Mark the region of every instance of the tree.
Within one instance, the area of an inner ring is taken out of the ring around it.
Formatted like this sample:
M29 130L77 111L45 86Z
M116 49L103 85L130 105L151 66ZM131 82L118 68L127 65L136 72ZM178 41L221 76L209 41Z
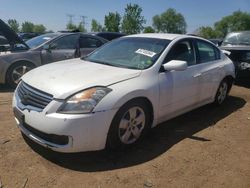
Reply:
M143 33L155 33L155 31L151 26L147 26L146 28L145 26Z
M186 33L186 29L187 25L184 17L181 13L177 13L175 9L170 8L168 9L160 15L155 15L153 18L153 25L157 32L178 33L182 34Z
M99 23L94 19L92 19L91 26L92 26L91 31L95 32L99 32L102 31L102 25Z
M17 20L13 19L9 19L8 21L8 25L16 32L19 32L19 22L18 24Z
M36 25L34 25L33 32L42 33L44 33L46 31L46 27L44 25L40 24Z
M32 22L24 21L26 22L22 23L22 32L33 32L34 28L34 24Z
M219 37L225 37L225 35L229 32L237 31L250 30L250 13L240 11L237 11L233 12L233 14L222 18L222 19L214 24L214 27L217 32L219 32Z
M66 26L66 29L70 31L78 29L76 25L72 23L74 22L70 21L69 21Z
M198 35L204 38L210 39L213 38L217 38L219 34L218 32L211 27L207 26L206 27L202 26L204 27L200 27L198 33Z
M115 13L110 12L108 15L105 15L105 19L104 24L107 31L112 32L119 32L120 30L119 26L120 26L121 17L119 13L115 12Z
M82 22L80 22L77 29L81 32L85 32L83 33L87 32L87 31Z
M125 13L123 17L122 25L121 27L123 32L127 34L132 34L139 33L141 32L143 28L143 24L147 22L146 21L142 15L142 9L139 5L135 4L127 4L127 6L125 9Z

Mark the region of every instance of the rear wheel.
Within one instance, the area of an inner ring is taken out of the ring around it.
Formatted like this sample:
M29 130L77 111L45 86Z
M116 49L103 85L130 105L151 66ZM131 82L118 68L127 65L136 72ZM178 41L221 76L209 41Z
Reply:
M216 94L214 103L217 105L221 105L226 99L228 95L230 88L230 86L227 80L225 78L220 84Z
M108 135L107 142L107 147L111 149L120 149L133 145L141 139L146 133L150 127L150 112L146 105L142 101L138 100L139 101L132 101L126 104L122 107L119 110L112 121Z
M19 82L22 76L29 71L35 67L35 66L30 63L25 62L21 62L19 63L15 63L15 64L11 66L7 72L6 77L6 81L9 86L13 88L15 88Z

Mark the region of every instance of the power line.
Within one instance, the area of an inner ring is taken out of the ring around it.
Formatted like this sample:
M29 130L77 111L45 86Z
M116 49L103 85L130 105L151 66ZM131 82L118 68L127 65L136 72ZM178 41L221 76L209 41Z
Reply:
M65 15L69 18L69 22L72 23L73 22L73 18L75 16L72 14L69 14Z
M87 22L86 23L87 16L85 16L81 15L80 17L82 21L83 26L86 28Z

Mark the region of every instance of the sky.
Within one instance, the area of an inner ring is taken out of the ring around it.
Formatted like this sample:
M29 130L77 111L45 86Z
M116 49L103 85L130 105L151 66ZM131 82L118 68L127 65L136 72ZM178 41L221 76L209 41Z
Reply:
M86 27L89 31L91 28L91 20L95 19L103 25L104 21L104 16L111 12L117 12L123 15L126 5L130 3L139 5L143 9L142 14L146 20L146 24L143 26L148 26L152 25L152 17L165 11L169 8L173 8L184 16L187 23L187 31L191 33L201 26L212 26L215 22L220 20L223 17L231 14L235 11L239 10L250 13L250 0L156 0L152 1L148 0L107 0L105 1L91 0L16 0L0 0L0 19L6 21L9 19L15 19L19 22L30 21L36 24L44 24L48 30L58 31L59 30L64 30L69 19L68 15L73 15L73 22L77 24L81 21L81 16L86 16Z

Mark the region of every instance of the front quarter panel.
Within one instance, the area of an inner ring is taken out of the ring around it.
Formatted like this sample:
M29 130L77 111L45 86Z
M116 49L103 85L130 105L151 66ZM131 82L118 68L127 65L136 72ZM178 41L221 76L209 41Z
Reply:
M147 74L147 76L142 73L141 76L131 79L118 83L108 86L113 90L101 100L94 110L94 112L104 111L113 109L117 109L117 110L130 100L140 97L144 97L148 99L151 103L153 107L154 116L156 121L157 117L158 108L159 96L158 76L153 76L149 77ZM152 124L155 125L155 122Z
M18 52L14 52L9 54L3 55L0 56L0 83L5 83L6 74L10 66L11 66L15 63L20 62L28 62L33 63L36 67L41 65L41 62L40 51L36 51L28 50L30 51Z

